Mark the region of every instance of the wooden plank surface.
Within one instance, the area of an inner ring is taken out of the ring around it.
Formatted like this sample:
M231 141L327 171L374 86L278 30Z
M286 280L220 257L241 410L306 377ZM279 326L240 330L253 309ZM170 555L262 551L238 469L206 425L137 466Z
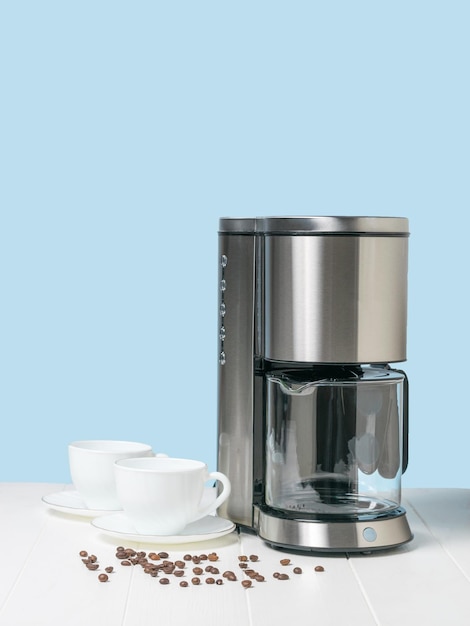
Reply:
M203 573L199 587L190 584L195 564L187 562L184 577L190 585L181 589L177 577L169 576L170 584L164 585L144 572L140 566L123 567L115 555L118 540L104 536L85 519L53 511L41 502L42 495L63 489L63 485L25 484L0 484L0 527L3 549L0 565L0 626L63 626L108 624L127 626L137 626L152 623L237 626L241 624L282 626L290 622L360 625L405 626L422 622L428 625L469 625L470 618L470 489L413 489L404 491L404 502L415 538L411 543L392 551L353 556L286 553L269 547L252 534L235 532L212 541L164 548L169 554L168 560L183 560L184 554L199 555L217 551L219 576L228 569L235 572L238 580L214 586L202 582L211 574ZM248 566L265 577L264 582L252 581L252 586L245 590L240 581L249 579L239 566L239 556L248 556ZM79 555L80 549L96 554L101 570L87 571ZM115 567L107 583L99 583L97 576L107 564ZM130 543L125 546L145 551L160 550L164 547ZM274 572L287 573L289 578L283 581L273 577ZM323 566L324 572L315 572L315 565ZM281 565L280 560L290 558L289 565ZM294 574L294 567L301 567L302 573ZM199 565L206 569L207 560Z

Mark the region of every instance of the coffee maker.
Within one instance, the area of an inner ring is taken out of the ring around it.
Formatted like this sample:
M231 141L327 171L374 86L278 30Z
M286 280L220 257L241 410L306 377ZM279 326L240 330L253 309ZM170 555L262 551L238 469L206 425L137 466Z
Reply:
M253 530L271 546L299 550L343 552L366 552L398 546L413 538L401 501L401 477L408 463L408 382L404 372L389 365L406 360L408 219L396 217L315 217L221 218L219 226L218 397L218 468L231 479L232 493L218 512L241 526Z

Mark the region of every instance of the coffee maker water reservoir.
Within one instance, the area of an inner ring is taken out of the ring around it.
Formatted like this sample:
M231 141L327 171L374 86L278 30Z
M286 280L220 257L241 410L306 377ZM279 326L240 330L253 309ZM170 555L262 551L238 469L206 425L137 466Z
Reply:
M218 444L219 469L230 477L233 492L220 513L243 526L252 528L271 545L307 550L368 551L400 545L412 537L401 501L401 477L408 459L408 385L405 373L389 365L406 359L407 264L408 221L404 218L354 217L278 217L270 218L225 218L220 221L219 248L219 341Z

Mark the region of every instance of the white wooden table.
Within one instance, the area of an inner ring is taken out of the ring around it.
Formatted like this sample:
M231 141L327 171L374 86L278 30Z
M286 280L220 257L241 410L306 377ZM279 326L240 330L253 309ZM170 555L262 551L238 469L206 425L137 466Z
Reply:
M186 554L217 553L219 571L233 570L239 578L237 582L225 581L223 585L179 586L179 579L169 576L170 584L164 585L144 572L140 566L122 567L114 554L116 546L123 543L102 534L85 519L50 510L41 500L41 496L64 489L65 485L49 484L0 484L0 626L121 626L160 624L200 626L284 625L297 623L340 626L397 625L420 624L444 626L470 624L470 489L405 489L403 500L414 535L412 542L393 551L356 556L287 554L268 547L254 535L235 532L209 542L170 547L130 544L125 546L147 551L168 551L170 560L180 559ZM242 587L241 580L247 578L239 567L238 555L259 555L259 562L249 564L266 577L265 582L255 582L249 590ZM86 569L79 556L80 549L98 556L100 570L93 572ZM98 575L106 565L114 565L114 570L106 583L98 582ZM271 576L276 571L289 573L289 579L282 581ZM291 557L291 566L280 566L280 559ZM302 567L302 574L293 574L294 566ZM325 568L321 574L313 570L318 564ZM191 580L190 563L184 578Z

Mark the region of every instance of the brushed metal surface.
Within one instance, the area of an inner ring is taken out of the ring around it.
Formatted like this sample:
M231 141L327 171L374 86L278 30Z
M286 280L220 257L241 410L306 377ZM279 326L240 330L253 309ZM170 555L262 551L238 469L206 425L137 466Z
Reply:
M364 552L395 547L408 542L413 538L404 509L400 509L400 514L393 517L364 521L317 521L293 519L286 519L270 515L257 507L255 515L258 534L264 540L273 545L311 551L320 550L342 552L360 551Z
M291 236L265 235L265 357L271 360L316 363L367 363L398 362L406 360L407 283L408 237L362 235L320 236Z
M220 515L238 523L248 526L252 526L253 478L253 398L254 376L253 350L254 340L254 274L255 236L220 234L219 239L219 281L224 280L223 304L225 305L225 316L220 315L221 294L219 298L219 331L222 324L225 329L225 338L219 346L219 353L223 348L224 356L224 365L219 362L218 371L218 469L229 477L232 484L231 495L219 510ZM222 255L226 256L226 267L222 269L221 262Z

